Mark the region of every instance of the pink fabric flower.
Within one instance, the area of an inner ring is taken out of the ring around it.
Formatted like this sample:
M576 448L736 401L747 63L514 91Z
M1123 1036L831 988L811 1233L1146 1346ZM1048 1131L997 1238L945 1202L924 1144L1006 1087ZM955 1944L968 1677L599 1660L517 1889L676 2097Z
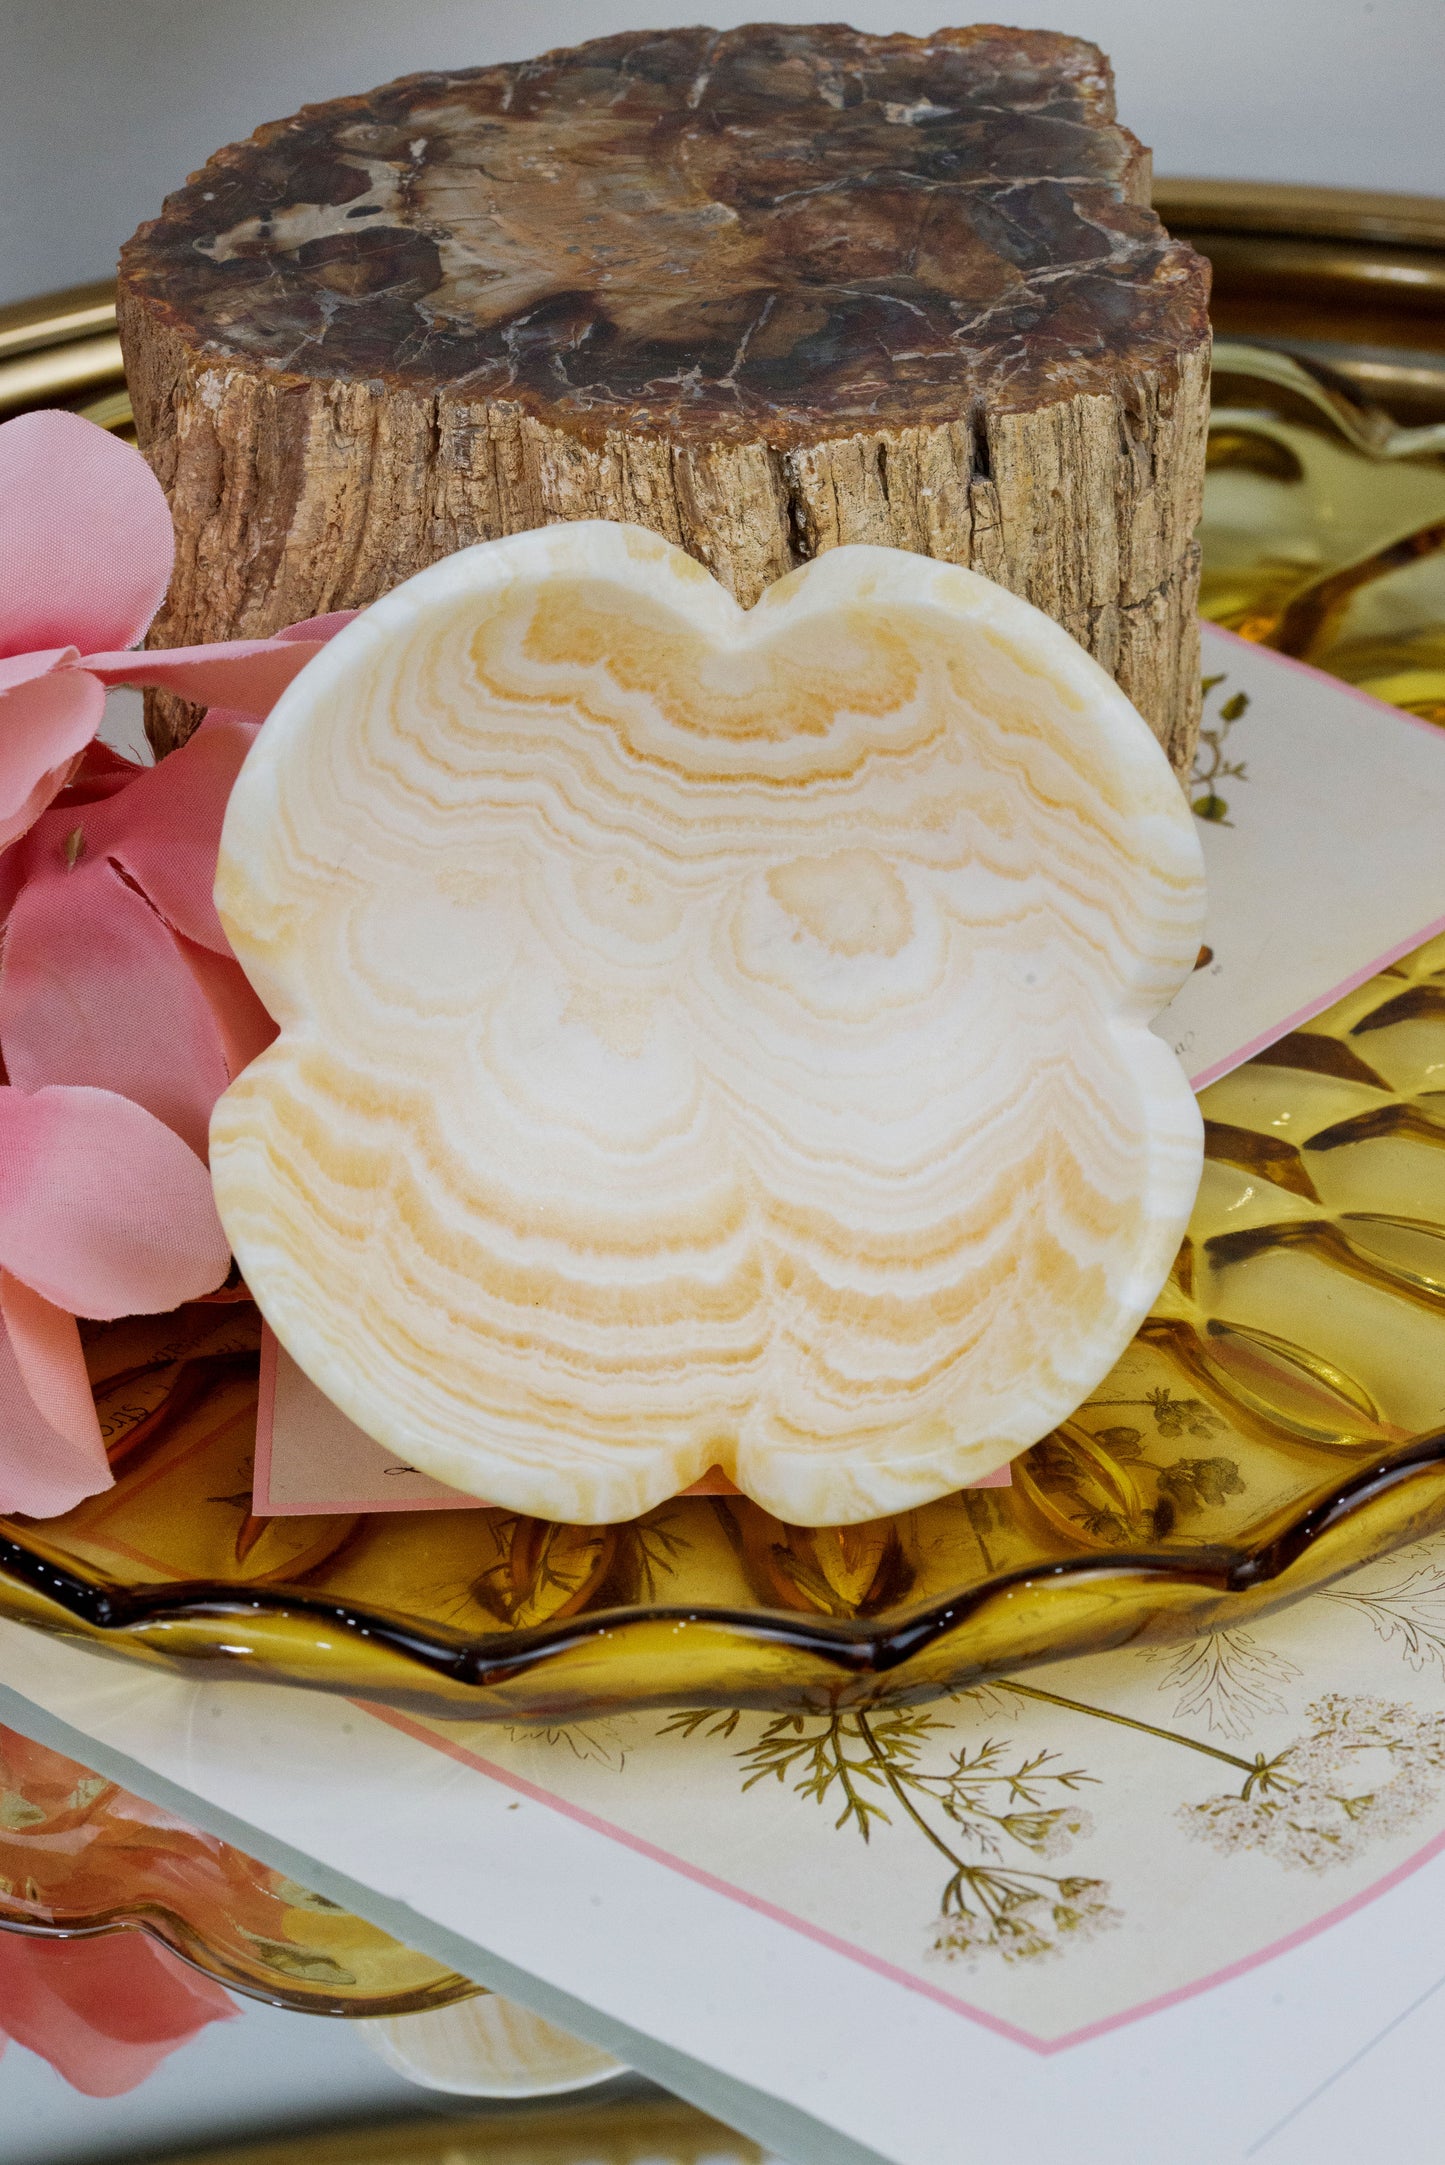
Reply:
M0 1509L51 1517L111 1483L75 1319L163 1311L215 1290L230 1266L204 1159L213 1101L274 1030L229 951L210 897L225 801L256 727L277 696L352 612L300 624L270 639L143 653L126 651L145 631L169 580L174 544L166 498L140 454L97 427L65 412L37 412L0 426L0 913L4 923L0 1023ZM109 684L158 684L214 709L191 740L153 769L128 762L94 741Z
M144 653L128 652L145 633L168 585L174 554L173 529L165 496L142 456L115 436L67 411L40 411L0 424L0 849L24 832L60 790L100 724L106 686L124 683L167 687L196 702L263 715L325 637L277 638Z
M111 2097L135 2088L173 2051L212 2022L232 2018L237 2009L223 1988L183 1963L178 1957L133 1929L99 1936L57 1940L0 1932L0 2053L8 2038L44 2058L73 2088L93 2097Z
M238 716L211 713L187 742L153 768L114 759L87 761L73 784L0 861L0 911L5 923L4 967L0 972L0 1052L8 1081L24 1092L62 1084L115 1091L142 1107L204 1158L211 1106L236 1073L270 1041L274 1028L227 947L212 897L220 830L229 792L258 726Z
M168 1310L215 1287L228 1271L229 1255L202 1158L144 1107L109 1089L50 1087L31 1092L0 1087L0 1473L0 1497L8 1507L47 1517L110 1484L111 1478L86 1372L76 1315L103 1318Z

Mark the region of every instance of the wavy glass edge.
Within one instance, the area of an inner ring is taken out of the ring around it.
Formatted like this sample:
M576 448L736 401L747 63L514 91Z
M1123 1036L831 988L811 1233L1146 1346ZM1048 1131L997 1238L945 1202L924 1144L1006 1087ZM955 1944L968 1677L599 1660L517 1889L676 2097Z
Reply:
M597 1612L521 1631L463 1635L427 1630L377 1610L263 1585L241 1591L214 1584L122 1589L65 1568L7 1536L0 1544L5 1614L99 1649L162 1665L205 1663L208 1670L364 1697L408 1711L461 1718L562 1719L617 1703L641 1709L677 1703L770 1708L786 1703L844 1706L965 1687L1006 1672L1123 1643L1183 1638L1244 1623L1445 1524L1444 1428L1358 1469L1250 1547L1081 1555L1005 1572L888 1622L665 1604ZM598 1697L586 1680L588 1650L604 1644L610 1667L635 1670L634 1686ZM354 1666L333 1646L339 1630L366 1653Z
M204 1931L145 1895L140 1874L134 1896L110 1909L62 1924L44 1925L14 1914L0 1901L0 1934L43 1940L88 1939L128 1932L140 1933L225 1989L284 2012L355 2021L402 2018L437 2011L478 1995L486 1989L458 1976L426 1987L388 1992L343 1991L320 1982L312 1987L265 1978L226 1957L205 1935Z

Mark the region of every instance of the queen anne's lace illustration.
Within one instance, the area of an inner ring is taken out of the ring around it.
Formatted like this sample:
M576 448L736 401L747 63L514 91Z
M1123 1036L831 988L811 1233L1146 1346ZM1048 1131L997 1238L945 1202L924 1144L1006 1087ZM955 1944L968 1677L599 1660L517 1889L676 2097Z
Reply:
M932 1940L932 1952L951 1960L960 1959L972 1964L984 1957L998 1957L1008 1964L1052 1958L1124 1921L1121 1912L1110 1904L1108 1883L1081 1877L1060 1878L1052 1891L1025 1889L1011 1895L992 1912L959 1904L941 1916Z
M1327 1694L1307 1707L1307 1732L1256 1771L1239 1795L1219 1795L1181 1809L1179 1817L1186 1830L1223 1852L1255 1849L1290 1869L1322 1870L1354 1862L1367 1843L1396 1835L1414 1823L1435 1800L1445 1777L1445 1713L1423 1714L1407 1705L1368 1695Z
M998 1735L974 1744L955 1740L950 1721L916 1709L764 1717L702 1709L671 1715L660 1735L731 1740L749 1720L762 1723L755 1738L736 1747L746 1792L772 1779L815 1803L835 1808L834 1829L852 1828L868 1843L886 1827L926 1841L947 1868L927 1951L948 1961L1026 1963L1054 1958L1126 1922L1107 1879L1080 1870L1048 1871L1095 1835L1095 1822L1077 1796L1097 1778L1045 1748L1031 1752ZM1435 1801L1445 1781L1445 1712L1423 1713L1407 1704L1367 1694L1328 1693L1308 1705L1305 1732L1272 1756L1246 1757L1194 1736L1016 1678L958 1695L980 1712L1031 1701L1120 1728L1237 1770L1240 1788L1179 1807L1175 1818L1185 1833L1227 1855L1253 1849L1287 1868L1316 1872L1356 1862L1366 1847L1406 1832ZM1208 1664L1217 1649L1208 1643L1184 1650L1189 1662ZM1275 1679L1288 1679L1294 1666L1272 1656Z
M1076 1872L1059 1874L1042 1870L1094 1835L1094 1820L1076 1800L1078 1790L1095 1779L1082 1769L1061 1767L1052 1751L1027 1753L994 1736L931 1756L949 1724L926 1711L857 1711L818 1717L785 1714L765 1721L756 1740L738 1748L746 1791L772 1778L817 1803L837 1806L836 1829L852 1826L866 1843L884 1827L908 1828L928 1843L949 1868L930 1933L930 1951L949 1960L1023 1962L1049 1957L1122 1922L1105 1881ZM663 1726L662 1735L732 1737L746 1717L739 1709L718 1715L705 1709L676 1713Z
M1241 1630L1225 1630L1207 1634L1178 1647L1144 1650L1144 1659L1164 1666L1157 1689L1174 1694L1174 1713L1180 1719L1203 1719L1208 1732L1238 1739L1248 1736L1264 1716L1283 1714L1286 1702L1281 1692L1299 1675L1297 1665L1268 1646L1254 1634Z
M1330 1588L1318 1598L1339 1604L1368 1619L1383 1642L1395 1645L1408 1666L1418 1674L1433 1665L1445 1673L1445 1565L1428 1559L1402 1572L1397 1568L1384 1579L1363 1584L1363 1574Z

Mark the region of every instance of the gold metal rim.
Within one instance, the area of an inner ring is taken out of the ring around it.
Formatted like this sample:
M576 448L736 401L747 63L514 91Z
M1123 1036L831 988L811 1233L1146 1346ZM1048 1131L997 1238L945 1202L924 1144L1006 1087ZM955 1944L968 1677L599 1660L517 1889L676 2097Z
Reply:
M1160 175L1153 184L1153 207L1170 228L1206 228L1221 232L1302 236L1445 249L1445 198L1242 180Z
M322 2132L254 2140L168 2157L167 2165L641 2165L644 2158L651 2165L761 2165L762 2153L755 2144L683 2102L655 2096L568 2107L526 2107L475 2115L416 2118L381 2127L353 2124Z
M114 280L106 280L83 286L59 290L0 307L0 359L7 360L15 356L114 331L116 313Z

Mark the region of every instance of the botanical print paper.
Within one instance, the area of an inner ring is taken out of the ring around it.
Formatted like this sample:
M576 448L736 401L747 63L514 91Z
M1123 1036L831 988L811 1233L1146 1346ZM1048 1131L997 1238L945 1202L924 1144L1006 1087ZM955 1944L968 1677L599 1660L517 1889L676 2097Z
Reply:
M1318 1012L1445 923L1445 892L1439 871L1445 840L1445 732L1309 668L1206 624L1201 627L1205 696L1200 748L1189 794L1202 828L1209 893L1205 959L1156 1024L1200 1089Z
M703 1709L637 1714L546 1731L383 1718L619 1834L949 2004L1048 2049L1076 2041L1261 1957L1364 1898L1445 1840L1445 1535L1436 1536L1246 1630L1028 1670L1014 1680L915 1708L801 1715Z

